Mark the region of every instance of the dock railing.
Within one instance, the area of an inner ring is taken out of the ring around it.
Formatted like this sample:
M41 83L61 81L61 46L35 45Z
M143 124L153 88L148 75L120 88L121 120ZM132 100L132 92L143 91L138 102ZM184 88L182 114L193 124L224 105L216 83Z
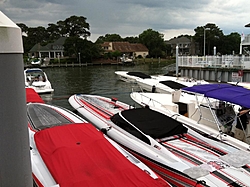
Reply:
M178 59L178 66L183 67L203 67L222 68L235 68L250 69L250 56L243 56L245 55L240 56L228 55L225 55L221 56L179 56Z

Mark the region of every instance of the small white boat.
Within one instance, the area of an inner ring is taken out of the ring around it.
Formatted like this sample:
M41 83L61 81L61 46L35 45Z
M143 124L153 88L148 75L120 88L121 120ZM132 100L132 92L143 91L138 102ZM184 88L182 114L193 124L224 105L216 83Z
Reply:
M31 61L31 65L33 65L40 66L42 61L42 59L40 58L33 58Z
M30 141L30 150L33 178L36 186L41 187L47 186L62 187L68 187L72 186L79 187L107 187L105 186L114 187L121 186L146 187L144 186L170 187L171 185L154 172L148 167L101 132L94 127L94 126L72 112L66 109L56 106L44 104L42 100L33 89L26 88L27 98L27 112Z
M37 68L32 68L24 70L25 86L25 87L29 88L33 88L36 92L40 94L47 93L53 93L54 91L54 90L51 85L50 81L49 81L47 76L45 72L41 69Z
M153 107L169 116L174 116L176 120L186 124L191 128L206 136L211 136L233 146L236 146L244 150L250 150L249 143L250 124L247 125L245 138L244 142L230 135L236 130L233 124L236 117L236 112L239 105L249 108L250 106L246 101L250 99L250 90L245 88L228 84L205 84L203 85L197 85L190 87L186 87L181 90L173 92L172 94L149 93L137 92L131 92L130 97L141 106L146 106Z
M133 59L131 58L130 58L124 54L121 58L120 56L120 63L124 65L133 65L134 63Z
M179 186L233 186L238 185L246 186L250 183L249 163L250 153L238 149L219 141L215 141L204 137L192 130L187 128L181 123L163 114L148 108L129 109L129 105L104 97L92 95L77 94L70 97L69 102L71 106L114 140L120 144L150 167L165 179L174 185ZM237 158L233 162L241 160L238 164L228 161L233 158ZM245 162L240 162L245 159Z

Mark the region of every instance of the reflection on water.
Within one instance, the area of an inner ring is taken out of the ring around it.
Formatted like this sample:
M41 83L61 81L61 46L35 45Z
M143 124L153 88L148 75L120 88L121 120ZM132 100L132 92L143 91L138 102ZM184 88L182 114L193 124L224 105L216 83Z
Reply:
M45 102L51 104L61 106L70 109L72 109L68 102L68 98L72 95L78 93L90 94L99 95L107 97L115 97L119 100L129 104L134 105L134 103L129 95L131 92L133 86L136 87L135 84L128 83L118 80L117 75L113 72L118 71L139 71L148 74L152 75L159 74L164 74L168 72L163 68L165 64L160 64L145 64L133 66L104 65L102 66L92 66L72 67L48 68L44 69L54 89L54 93L47 95L48 94L41 95Z

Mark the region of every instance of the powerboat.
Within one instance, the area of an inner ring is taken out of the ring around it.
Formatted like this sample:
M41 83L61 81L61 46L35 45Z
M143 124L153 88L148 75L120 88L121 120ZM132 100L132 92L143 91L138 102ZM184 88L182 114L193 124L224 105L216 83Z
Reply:
M98 128L142 161L166 180L172 184L178 186L233 186L238 185L247 186L250 181L249 164L250 153L226 144L220 141L207 138L192 130L176 120L164 114L149 108L133 108L128 105L123 108L121 104L114 100L100 96L81 94L74 94L69 99L69 103L85 118L94 124ZM237 164L232 162L233 157L235 161L246 160Z
M174 92L171 94L149 93L139 92L133 92L129 95L135 102L142 106L146 106L153 107L169 116L175 116L176 120L186 124L190 128L197 131L205 136L209 136L220 140L226 143L244 150L249 150L249 124L245 131L245 139L243 142L231 135L235 130L235 126L234 124L239 106L250 108L250 105L246 101L250 95L250 90L242 87L228 84L204 84L202 85L195 85L191 87L186 87Z
M36 65L40 66L42 62L42 59L40 58L33 58L31 61L31 65Z
M25 70L24 71L25 83L25 87L29 88L33 88L36 92L40 94L47 93L53 93L54 91L50 82L46 74L42 69L38 68L30 68Z
M61 187L66 187L73 186L77 187L88 186L104 187L109 186L117 187L118 186L142 186L140 187L149 186L170 187L171 185L148 167L112 140L105 135L90 123L74 113L64 108L43 103L43 101L33 89L26 88L27 98L27 110L28 124L30 143L30 149L32 172L34 182L34 186L42 187L46 186Z
M208 82L203 80L198 80L190 78L184 77L176 77L164 75L148 75L141 72L132 72L120 71L116 71L115 74L117 74L120 80L122 80L128 82L137 83L139 87L143 90L150 92L157 93L171 93L184 87L191 86L198 84L208 84Z
M120 63L124 65L134 65L134 62L132 58L130 58L124 54L121 58L120 56Z

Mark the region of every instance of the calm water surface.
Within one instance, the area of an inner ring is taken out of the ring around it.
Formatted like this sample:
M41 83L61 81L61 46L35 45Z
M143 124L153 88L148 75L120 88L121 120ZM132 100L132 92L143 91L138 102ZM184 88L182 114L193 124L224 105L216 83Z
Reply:
M135 105L129 95L131 92L133 86L136 90L136 85L131 83L127 83L122 81L118 79L118 77L115 73L115 71L139 71L150 75L163 74L167 73L164 67L167 66L162 63L156 64L144 64L132 66L109 65L73 67L60 67L48 68L44 69L55 91L52 95L42 95L42 97L45 101L47 103L67 108L71 110L72 109L68 102L68 98L72 95L77 93L90 94L98 95L108 97L115 97L119 100L128 104Z

